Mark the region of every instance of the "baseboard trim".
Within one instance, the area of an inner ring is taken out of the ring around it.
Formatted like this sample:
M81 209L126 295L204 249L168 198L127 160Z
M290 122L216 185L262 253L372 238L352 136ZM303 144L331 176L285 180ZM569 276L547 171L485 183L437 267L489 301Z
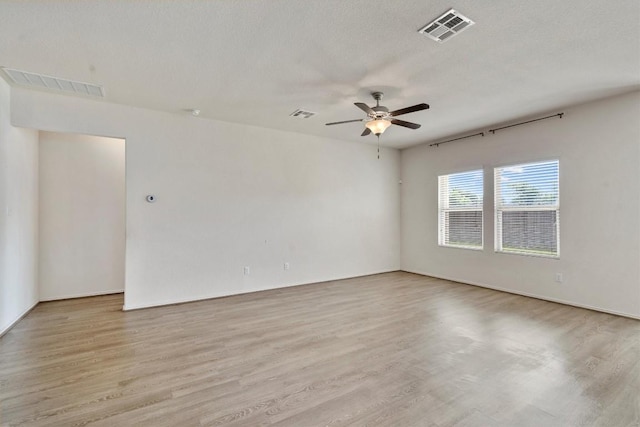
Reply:
M26 316L38 305L39 301L36 301L33 305L26 310L16 319L1 331L0 332L0 338L1 338L20 321Z
M636 320L640 320L640 316L628 313L611 310L602 308L549 297L523 292L516 291L508 289L471 281L461 280L454 278L430 274L423 272L413 270L403 269L402 271L423 276L432 277L468 285L480 287L508 293L537 299L561 304L575 307L619 316L629 318Z
M120 290L112 290L100 292L76 294L71 294L62 296L58 296L49 298L41 299L40 302L44 302L64 300L68 299L83 298L97 296L109 295L114 294L124 293L124 289Z
M398 268L394 269L380 271L358 275L324 279L317 281L283 285L271 288L247 290L242 292L233 293L199 297L194 299L188 299L175 301L157 302L149 304L128 306L125 304L122 309L124 311L130 311L157 307L184 304L194 302L203 301L234 296L239 295L243 295L262 292L301 286L306 286L341 280L370 276L387 273L402 271Z

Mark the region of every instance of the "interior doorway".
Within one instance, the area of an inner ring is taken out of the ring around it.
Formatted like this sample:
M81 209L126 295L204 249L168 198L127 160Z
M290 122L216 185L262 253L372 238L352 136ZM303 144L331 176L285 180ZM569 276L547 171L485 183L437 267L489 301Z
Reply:
M125 139L40 131L39 144L39 300L44 301L124 292L125 269Z

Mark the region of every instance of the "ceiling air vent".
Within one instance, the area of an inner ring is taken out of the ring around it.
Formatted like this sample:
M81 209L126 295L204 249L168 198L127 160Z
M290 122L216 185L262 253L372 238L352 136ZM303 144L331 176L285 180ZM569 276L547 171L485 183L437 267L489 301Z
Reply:
M308 111L302 109L298 109L294 111L294 112L290 114L290 116L295 117L307 119L315 115L316 113Z
M468 18L467 18L452 8L418 31L420 33L422 33L434 40L441 43L449 39L453 36L461 32L475 23Z
M93 84L74 81L23 71L3 67L2 69L7 76L16 84L33 88L42 89L47 89L72 94L89 95L87 96L103 97L105 96L103 87Z

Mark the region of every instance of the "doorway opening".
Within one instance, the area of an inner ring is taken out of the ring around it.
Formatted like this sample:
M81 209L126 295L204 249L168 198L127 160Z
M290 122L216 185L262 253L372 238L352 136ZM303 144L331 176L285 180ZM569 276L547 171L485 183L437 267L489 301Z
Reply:
M125 270L125 139L40 131L39 141L39 301L46 301L124 292Z

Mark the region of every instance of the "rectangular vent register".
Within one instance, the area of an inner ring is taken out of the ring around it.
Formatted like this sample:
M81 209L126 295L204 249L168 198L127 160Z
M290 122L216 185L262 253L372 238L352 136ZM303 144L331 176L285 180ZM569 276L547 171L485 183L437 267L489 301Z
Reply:
M51 90L70 94L90 96L103 98L105 95L103 87L98 85L54 77L36 73L29 72L3 67L2 68L5 74L16 84L37 89Z
M437 18L418 31L419 32L440 43L441 43L456 35L474 24L474 22L457 11L453 9L451 9Z
M300 118L305 118L303 119L309 118L315 115L316 113L309 111L301 109L296 110L290 114L290 116Z

